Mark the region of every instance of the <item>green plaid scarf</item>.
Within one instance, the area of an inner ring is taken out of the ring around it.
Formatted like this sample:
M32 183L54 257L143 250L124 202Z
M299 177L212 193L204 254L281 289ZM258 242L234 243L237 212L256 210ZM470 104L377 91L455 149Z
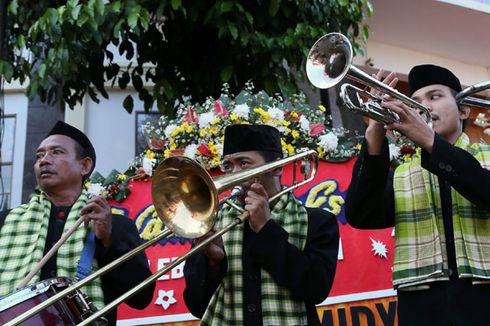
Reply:
M242 251L244 226L242 224L223 235L223 239L227 258L228 269L224 279L213 296L201 322L202 325L243 325L243 298ZM293 297L290 291L277 285L269 273L262 269L261 274L262 312L264 325L307 325L307 318L304 302ZM289 234L289 242L302 250L305 246L307 235L307 213L305 208L293 195L288 193L282 196L271 212L271 218L284 228ZM220 228L232 222L240 213L228 206L219 212L217 227Z
M45 194L41 192L33 196L28 204L25 204L13 209L8 215L0 232L0 256L2 260L0 267L0 296L6 295L15 291L15 286L30 272L43 256L50 214L51 204ZM84 245L87 229L80 226L57 251L57 276L71 279L75 278L77 265ZM87 295L98 308L103 307L104 301L100 280L98 278L80 290ZM88 197L85 190L74 204L68 216L64 227L64 231L68 230L80 217L80 212L87 201ZM39 281L40 271L30 282L31 284ZM98 266L92 266L94 271Z
M420 149L410 162L401 165L396 169L394 179L395 203L395 228L396 232L393 274L393 286L408 286L438 280L448 279L448 265L439 186L437 177L421 167ZM454 235L457 266L460 277L469 277L482 280L490 278L490 213L484 209L478 208L453 189L451 189ZM468 136L463 133L458 139L455 146L465 150L472 154L484 168L490 169L490 146L476 143L470 146Z

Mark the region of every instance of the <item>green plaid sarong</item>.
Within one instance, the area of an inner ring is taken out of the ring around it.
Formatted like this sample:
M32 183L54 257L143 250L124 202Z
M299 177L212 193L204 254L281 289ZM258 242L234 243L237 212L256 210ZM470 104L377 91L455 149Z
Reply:
M243 295L242 254L244 226L242 224L223 235L228 267L227 273L213 296L201 321L201 325L243 325ZM303 300L294 299L290 291L277 285L269 273L262 269L261 273L262 311L264 325L307 325L307 319L305 307ZM271 218L284 228L289 234L289 242L302 250L306 243L308 222L306 209L293 195L288 193L282 196L271 212ZM218 217L217 228L219 229L234 221L239 214L236 210L228 206L221 210Z
M6 295L16 291L15 286L30 272L43 256L50 213L51 205L45 194L41 192L34 195L28 203L15 208L10 211L0 232L0 255L1 259L0 270L0 296ZM57 276L73 280L76 275L76 269L84 244L87 232L87 228L79 227L57 251ZM104 299L101 286L101 282L98 278L80 290L86 294L98 308L104 307ZM67 218L64 228L64 232L70 228L78 219L81 211L88 199L85 190L74 204ZM29 284L39 282L40 273L39 271ZM97 269L96 260L94 260L93 270Z
M421 167L421 158L419 150L411 161L401 165L396 169L394 177L395 205L395 252L393 272L393 283L395 287L409 286L432 281L448 279L448 266L438 178ZM477 207L466 199L453 189L451 190L454 234L457 266L459 276L483 280L490 279L490 212ZM473 155L485 169L490 169L490 146L476 143L470 146L468 136L463 133L458 139L455 146L464 149Z

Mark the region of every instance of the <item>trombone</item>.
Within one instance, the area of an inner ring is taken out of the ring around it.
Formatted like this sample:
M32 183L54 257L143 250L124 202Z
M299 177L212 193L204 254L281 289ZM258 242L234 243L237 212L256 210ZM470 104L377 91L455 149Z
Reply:
M332 87L336 85L345 77L369 86L377 90L400 100L405 104L415 109L421 110L428 125L432 126L432 121L429 109L417 102L369 75L354 66L352 63L353 52L351 44L347 37L339 33L328 33L321 37L313 46L310 50L307 58L306 67L306 73L309 80L312 84L318 88L324 89ZM399 122L399 118L397 114L383 108L380 104L383 98L361 89L351 84L342 84L341 89L340 96L345 106L350 110L369 117L383 123L388 123ZM370 100L364 102L359 94L367 96Z
M457 103L461 105L473 106L488 109L490 109L490 101L470 96L481 91L490 89L490 80L487 81L484 81L471 86L459 92L455 97Z
M261 166L217 177L213 179L209 174L200 164L193 160L182 156L171 157L163 161L154 172L152 184L152 198L158 216L168 229L160 234L154 239L138 247L75 284L51 297L47 300L5 324L5 326L18 325L92 280L104 274L164 237L172 233L182 237L195 238L203 236L212 228L215 223L220 204L227 203L242 212L239 218L211 236L135 287L110 303L78 325L87 325L99 318L126 300L199 251L205 246L217 238L243 222L248 218L248 213L232 202L230 196L218 201L218 195L248 180L253 179L293 162L293 177L292 184L268 199L270 203L284 194L291 191L313 180L317 171L318 161L317 154L313 149L283 159L267 163ZM298 169L304 180L297 180Z

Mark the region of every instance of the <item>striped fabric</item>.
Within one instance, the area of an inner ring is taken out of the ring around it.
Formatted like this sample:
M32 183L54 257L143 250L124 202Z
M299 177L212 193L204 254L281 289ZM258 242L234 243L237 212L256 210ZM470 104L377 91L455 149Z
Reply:
M448 279L448 266L439 186L437 177L421 167L420 149L410 162L401 165L396 169L394 177L395 205L395 252L393 272L393 283L395 287L409 286L432 281ZM457 265L460 277L470 277L476 280L490 279L490 213L475 206L453 189L451 189L454 234ZM481 144L474 144L470 146L468 137L463 133L454 146L464 149L473 155L485 169L490 169L490 146Z
M243 325L243 295L242 291L243 283L242 267L243 225L241 225L223 235L223 239L227 258L228 268L227 273L211 300L201 322L202 325ZM261 275L262 312L264 325L307 325L307 317L304 302L293 298L290 291L277 285L269 273L262 269ZM284 194L271 212L271 218L284 228L289 234L289 242L302 250L306 244L307 230L307 211L296 199L292 194ZM233 221L239 215L232 207L227 207L221 210L218 219L217 228L219 229Z
M0 257L1 261L0 268L0 296L6 295L15 291L15 287L34 267L42 258L44 250L50 214L51 204L44 193L40 192L32 197L29 203L13 209L8 215L0 232ZM86 228L80 226L59 249L57 255L57 277L75 278L77 266L87 232ZM104 301L100 279L96 279L88 285L81 288L82 292L88 295L95 305L99 308L103 307ZM64 227L64 231L68 230L80 217L80 212L88 198L85 190L74 204L68 216ZM29 284L39 282L40 273L39 271ZM93 270L97 270L97 266L93 266Z

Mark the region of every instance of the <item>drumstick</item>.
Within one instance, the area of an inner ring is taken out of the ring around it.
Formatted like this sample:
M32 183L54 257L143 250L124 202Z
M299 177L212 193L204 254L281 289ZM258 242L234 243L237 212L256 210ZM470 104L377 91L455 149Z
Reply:
M64 233L61 237L46 254L38 263L30 273L18 284L16 288L19 289L24 288L27 284L35 275L47 262L57 251L61 246L81 224L84 220L82 215L74 224L71 228Z

